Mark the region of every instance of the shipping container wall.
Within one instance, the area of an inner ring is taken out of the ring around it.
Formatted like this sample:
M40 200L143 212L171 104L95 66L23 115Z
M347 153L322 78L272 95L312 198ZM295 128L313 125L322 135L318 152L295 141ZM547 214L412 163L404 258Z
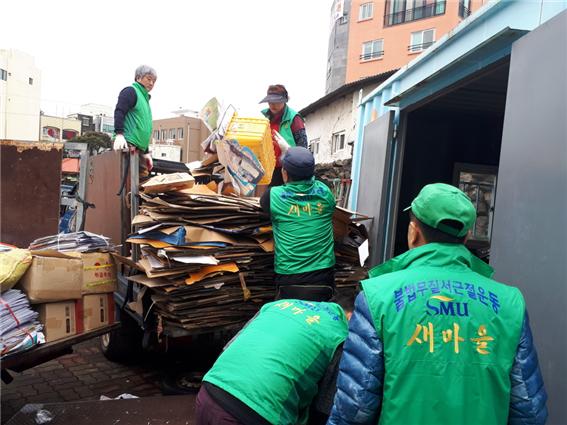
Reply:
M519 287L524 295L548 395L549 424L567 424L567 382L565 378L567 374L567 249L567 79L567 51L564 44L567 39L567 12L563 12L514 44L512 51L495 212L493 231L491 264L496 268L496 279Z

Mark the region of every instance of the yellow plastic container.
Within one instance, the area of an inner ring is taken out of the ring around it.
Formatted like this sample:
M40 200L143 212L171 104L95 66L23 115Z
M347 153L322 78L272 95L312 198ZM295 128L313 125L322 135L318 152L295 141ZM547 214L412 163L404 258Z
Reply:
M236 139L240 145L249 147L254 152L266 172L258 184L262 185L270 183L274 169L276 164L276 160L273 146L270 125L268 119L260 118L251 118L239 117L235 112L228 126L224 136L225 139Z

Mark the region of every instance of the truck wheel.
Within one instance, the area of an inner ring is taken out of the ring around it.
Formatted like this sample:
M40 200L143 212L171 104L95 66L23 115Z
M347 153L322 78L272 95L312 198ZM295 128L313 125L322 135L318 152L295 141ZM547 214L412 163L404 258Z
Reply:
M161 377L160 386L163 395L174 395L195 394L199 391L204 373L196 371L190 372L170 372Z
M126 313L121 314L121 327L103 335L100 338L100 348L105 357L111 361L121 363L127 363L137 360L142 352L142 339L143 333L135 321Z

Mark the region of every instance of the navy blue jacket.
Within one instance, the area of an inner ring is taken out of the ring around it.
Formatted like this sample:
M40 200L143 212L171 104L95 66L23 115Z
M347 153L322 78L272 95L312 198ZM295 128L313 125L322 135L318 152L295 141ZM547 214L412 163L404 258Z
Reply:
M366 298L363 292L357 296L354 311L349 323L349 334L344 346L337 383L337 390L332 411L328 423L332 425L345 424L374 424L378 423L382 399L382 390L384 375L383 345L376 332ZM544 424L547 418L546 401L547 397L539 367L536 350L534 345L526 311L519 343L510 376L511 382L511 396L508 423L512 425L535 425Z

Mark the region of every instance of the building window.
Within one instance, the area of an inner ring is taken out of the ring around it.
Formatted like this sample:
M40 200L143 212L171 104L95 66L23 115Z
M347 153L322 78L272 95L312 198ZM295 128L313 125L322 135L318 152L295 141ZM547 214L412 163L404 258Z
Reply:
M6 81L7 79L7 71L3 69L0 69L0 80Z
M334 154L344 149L345 147L345 133L343 132L339 132L341 133L336 133L332 135L331 150L331 154Z
M363 43L362 48L362 53L360 56L360 60L363 61L380 58L383 56L384 52L383 48L384 42L383 38L378 40L375 40Z
M29 85L33 85L33 78L30 77L28 81L29 83Z
M177 131L177 138L179 139L183 139L184 136L183 132L183 128L178 128Z
M77 136L78 136L79 132L74 130L68 129L64 129L62 132L62 139L65 140L71 140Z
M159 141L159 130L154 130L153 135L154 139L157 141Z
M360 5L359 12L359 21L368 20L368 19L372 19L373 15L373 2L368 2L370 3L365 3Z
M386 0L384 19L384 26L390 26L441 15L445 14L446 6L446 0Z
M317 155L319 152L320 142L320 138L318 138L311 140L309 143L309 148L313 155Z
M348 23L348 16L349 15L345 14L339 18L338 21L339 25L343 25Z
M167 130L161 130L161 140L164 141L167 139Z
M463 18L463 19L468 17L471 13L470 6L470 0L460 0L459 3L459 17Z
M169 139L175 139L176 137L176 130L174 129L170 129L169 132Z
M59 141L60 137L60 132L59 128L47 126L46 126L42 128L42 140L53 141Z
M90 122L89 118L85 117L83 117L82 120L82 124L85 128L86 127L90 126Z
M435 29L427 29L429 30L420 31L411 33L410 41L410 45L408 46L408 50L413 53L414 52L420 52L425 49L432 45L435 39Z

